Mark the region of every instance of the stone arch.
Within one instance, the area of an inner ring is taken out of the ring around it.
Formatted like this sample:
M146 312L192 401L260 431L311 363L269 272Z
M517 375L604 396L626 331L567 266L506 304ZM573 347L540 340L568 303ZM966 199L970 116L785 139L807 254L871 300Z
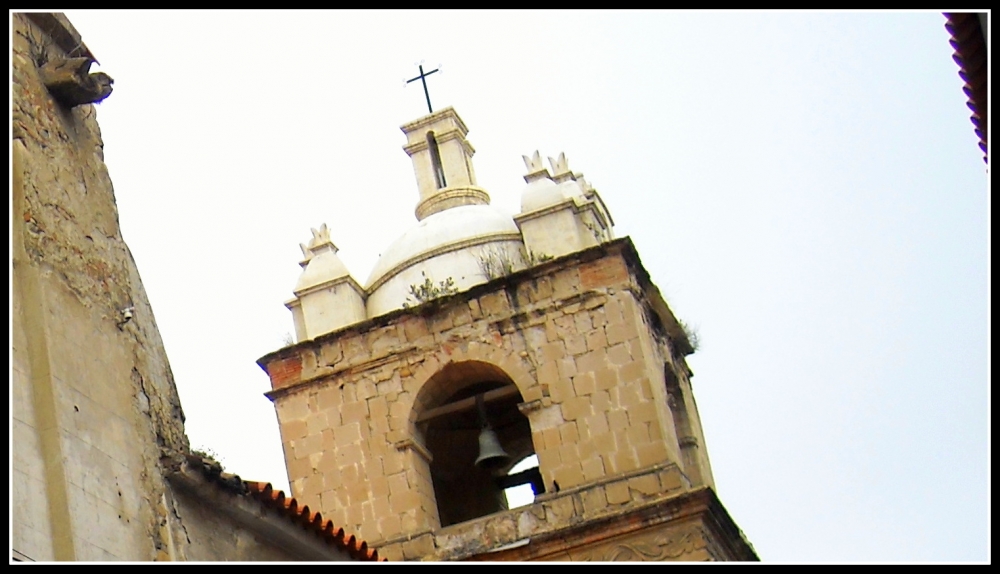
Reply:
M429 454L430 475L441 527L448 526L504 510L507 506L502 479L516 462L535 453L530 422L520 411L519 407L524 401L522 390L507 370L490 361L467 358L467 353L457 353L453 351L443 365L437 363L438 369L425 379L417 390L410 416L411 431L418 442L423 444ZM480 400L488 422L510 458L487 469L476 465L480 450L481 417L479 408ZM517 373L523 385L526 371Z
M414 394L410 418L410 431L414 430L413 423L419 411L434 401L439 394L440 382L439 373L450 364L471 363L484 363L501 372L515 385L522 396L528 399L536 389L537 383L523 360L507 349L500 346L472 341L460 347L443 347L440 352L426 360L414 374L415 385L407 389ZM431 382L437 377L439 382L435 384Z

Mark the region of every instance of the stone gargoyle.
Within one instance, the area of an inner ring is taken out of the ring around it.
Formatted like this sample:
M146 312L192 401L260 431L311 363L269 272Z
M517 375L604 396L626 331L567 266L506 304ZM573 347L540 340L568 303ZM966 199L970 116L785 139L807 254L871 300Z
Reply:
M88 57L54 59L47 62L40 69L41 79L54 98L62 104L70 108L84 104L100 102L109 96L112 90L113 79L107 74L102 72L88 73L94 60Z

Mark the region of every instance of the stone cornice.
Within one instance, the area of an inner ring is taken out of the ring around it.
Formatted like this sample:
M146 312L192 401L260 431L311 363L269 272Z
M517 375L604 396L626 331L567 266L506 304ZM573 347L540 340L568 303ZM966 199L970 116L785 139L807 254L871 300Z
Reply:
M435 139L439 145L457 139L462 145L467 156L472 157L475 153L475 148L468 141L462 133L455 129L451 129L439 133L435 131ZM428 145L426 140L421 140L404 146L403 150L410 156L418 152L427 150Z
M447 107L403 125L399 128L405 133L408 134L447 118L453 119L457 125L463 136L468 133L468 129L453 107Z
M422 220L428 216L448 208L463 205L490 205L490 198L487 192L481 188L472 186L464 186L460 187L448 187L437 190L434 194L419 202L414 213L418 220Z
M356 291L360 295L363 300L366 295L365 291L353 277L348 275L327 280L293 292L298 300L309 294L343 283L346 283Z
M638 281L639 287L637 293L648 299L651 310L664 334L690 349L690 345L682 329L657 288L652 282L648 272L643 266L634 245L629 237L625 236L576 252L561 256L473 287L460 293L429 302L424 305L447 306L452 299L467 300L496 290L505 285L513 287L560 270L616 253L624 257L628 266ZM363 333L376 327L388 325L404 315L423 312L424 306L420 305L409 309L398 309L298 343L269 353L259 358L256 363L267 373L266 365L273 361L297 356L305 349L322 346L325 342L337 340L351 333Z

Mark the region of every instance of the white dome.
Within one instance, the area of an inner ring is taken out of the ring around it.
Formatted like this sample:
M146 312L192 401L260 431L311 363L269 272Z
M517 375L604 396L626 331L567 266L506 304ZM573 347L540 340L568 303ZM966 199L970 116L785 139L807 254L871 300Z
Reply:
M407 263L412 263L433 251L447 251L446 247L465 243L470 240L502 234L519 234L518 228L511 217L499 212L487 205L471 205L456 207L432 214L403 233L385 252L379 259L368 279L367 283L368 289L390 271L400 272L396 268Z
M526 213L552 205L559 203L564 199L562 191L559 185L547 177L541 177L528 184L522 193L521 200L521 212Z
M558 186L564 198L578 197L583 198L585 195L584 191L579 182L570 179L558 184Z
M424 277L436 283L452 278L456 289L463 290L488 280L479 265L482 250L494 247L501 249L514 249L518 254L523 245L519 230L511 216L501 213L487 205L467 205L455 207L430 215L402 234L381 256L367 281L369 316L374 317L401 306L406 302L410 285L421 283Z
M558 183L548 178L539 178L528 184L522 193L521 200L521 213L527 213L560 203L567 199L574 197L581 197L585 194L579 183L571 179Z

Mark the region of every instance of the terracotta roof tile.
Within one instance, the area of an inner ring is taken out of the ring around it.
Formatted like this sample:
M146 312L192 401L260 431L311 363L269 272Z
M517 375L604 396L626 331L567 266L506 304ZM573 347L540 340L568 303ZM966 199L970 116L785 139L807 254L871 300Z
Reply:
M947 20L945 27L951 36L950 43L955 50L953 58L959 67L959 75L965 83L963 90L968 98L967 105L972 112L971 119L976 134L980 140L979 145L984 154L984 161L988 160L988 131L987 112L988 104L987 81L987 50L984 33L977 13L944 13Z
M193 454L187 456L188 463L195 467L210 481L230 491L253 499L266 508L276 511L304 529L316 534L327 543L333 545L349 554L353 559L361 561L388 561L384 558L380 558L377 550L369 547L366 541L361 540L352 534L347 534L342 527L338 527L331 521L323 518L321 513L311 511L307 505L301 506L295 498L287 496L283 491L274 489L270 483L243 480L237 475L222 472L222 468L217 461Z
M346 533L342 527L335 526L332 521L324 519L320 513L311 511L307 505L300 507L296 499L286 496L283 491L274 489L270 483L243 481L248 489L248 494L266 506L283 513L292 521L299 524L305 529L316 533L327 542L335 545L347 552L355 559L365 561L385 561L384 557L380 559L377 549L370 548L366 542Z

